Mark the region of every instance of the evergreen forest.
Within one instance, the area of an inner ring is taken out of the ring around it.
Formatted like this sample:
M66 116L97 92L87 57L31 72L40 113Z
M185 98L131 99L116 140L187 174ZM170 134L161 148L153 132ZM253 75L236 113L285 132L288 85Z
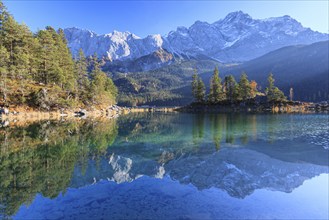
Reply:
M192 93L195 102L200 103L214 104L233 103L250 103L255 101L257 97L262 97L266 98L266 102L272 103L275 102L283 102L287 101L287 100L284 94L279 88L274 85L275 80L272 72L268 77L268 85L263 93L261 92L256 81L252 80L250 82L246 73L242 73L240 77L239 82L236 81L233 75L226 75L223 81L219 75L218 67L215 67L213 75L210 80L210 85L209 92L210 93L206 94L206 88L204 83L202 79L198 76L197 71L193 74L191 87L192 89ZM290 94L290 99L292 99L293 94Z
M105 107L116 103L117 89L109 76L101 70L101 64L96 55L86 58L81 49L78 57L73 58L66 41L64 33L62 29L56 30L48 25L43 31L42 29L33 34L26 25L18 23L14 18L7 10L4 4L0 0L0 72L1 76L0 83L0 106L28 106L45 110L63 108L96 106Z

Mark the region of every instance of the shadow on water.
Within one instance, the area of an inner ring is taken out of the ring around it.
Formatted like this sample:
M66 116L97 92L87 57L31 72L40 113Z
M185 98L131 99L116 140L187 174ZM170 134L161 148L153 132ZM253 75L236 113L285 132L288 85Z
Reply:
M237 198L244 198L258 189L264 188L287 193L300 186L304 181L322 173L328 173L328 127L326 115L290 115L214 114L142 113L123 115L116 120L95 121L47 122L36 123L23 127L8 127L0 129L0 208L3 216L12 216L24 204L30 204L37 194L50 198L55 198L62 192L64 196L67 188L77 188L95 183L102 179L118 183L131 182L144 175L154 178L161 179L167 176L183 185L191 184L200 190L214 187L224 190L231 196Z

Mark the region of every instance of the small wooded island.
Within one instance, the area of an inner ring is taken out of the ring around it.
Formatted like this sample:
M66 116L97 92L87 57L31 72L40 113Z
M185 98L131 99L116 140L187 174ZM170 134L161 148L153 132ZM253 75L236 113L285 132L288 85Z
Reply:
M179 111L192 112L302 112L315 110L322 111L328 111L328 104L322 105L316 105L309 103L304 103L297 101L293 101L293 89L290 90L289 101L282 91L274 84L275 80L272 73L269 74L267 81L268 81L268 85L263 92L259 89L257 82L253 80L249 81L246 73L242 73L238 83L232 75L225 76L223 82L219 75L218 67L215 67L213 75L211 78L209 92L207 95L205 85L201 78L198 75L196 69L193 77L191 86L192 90L192 94L194 98L194 102L187 106L180 108Z

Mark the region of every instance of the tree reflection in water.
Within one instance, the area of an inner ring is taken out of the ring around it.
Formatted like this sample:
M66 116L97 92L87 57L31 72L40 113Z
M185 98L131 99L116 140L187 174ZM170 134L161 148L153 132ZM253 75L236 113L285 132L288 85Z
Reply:
M71 181L75 165L81 166L81 170L85 170L89 159L97 160L105 154L107 149L114 141L118 132L116 121L112 120L106 120L102 121L74 121L66 122L50 121L32 124L25 127L10 127L0 130L0 202L2 209L0 213L10 216L15 213L22 204L28 204L32 202L36 194L39 193L46 197L53 198L57 197L60 192L64 193Z

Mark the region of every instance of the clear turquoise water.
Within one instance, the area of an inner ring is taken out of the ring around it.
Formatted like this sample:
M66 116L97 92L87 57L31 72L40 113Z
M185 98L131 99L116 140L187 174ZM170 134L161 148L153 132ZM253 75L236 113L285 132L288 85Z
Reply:
M329 151L329 134L328 115L319 115L221 114L142 113L122 116L115 120L63 122L44 122L23 127L1 128L0 133L0 212L2 216L17 219L120 219L124 218L161 219L267 219L328 219Z

